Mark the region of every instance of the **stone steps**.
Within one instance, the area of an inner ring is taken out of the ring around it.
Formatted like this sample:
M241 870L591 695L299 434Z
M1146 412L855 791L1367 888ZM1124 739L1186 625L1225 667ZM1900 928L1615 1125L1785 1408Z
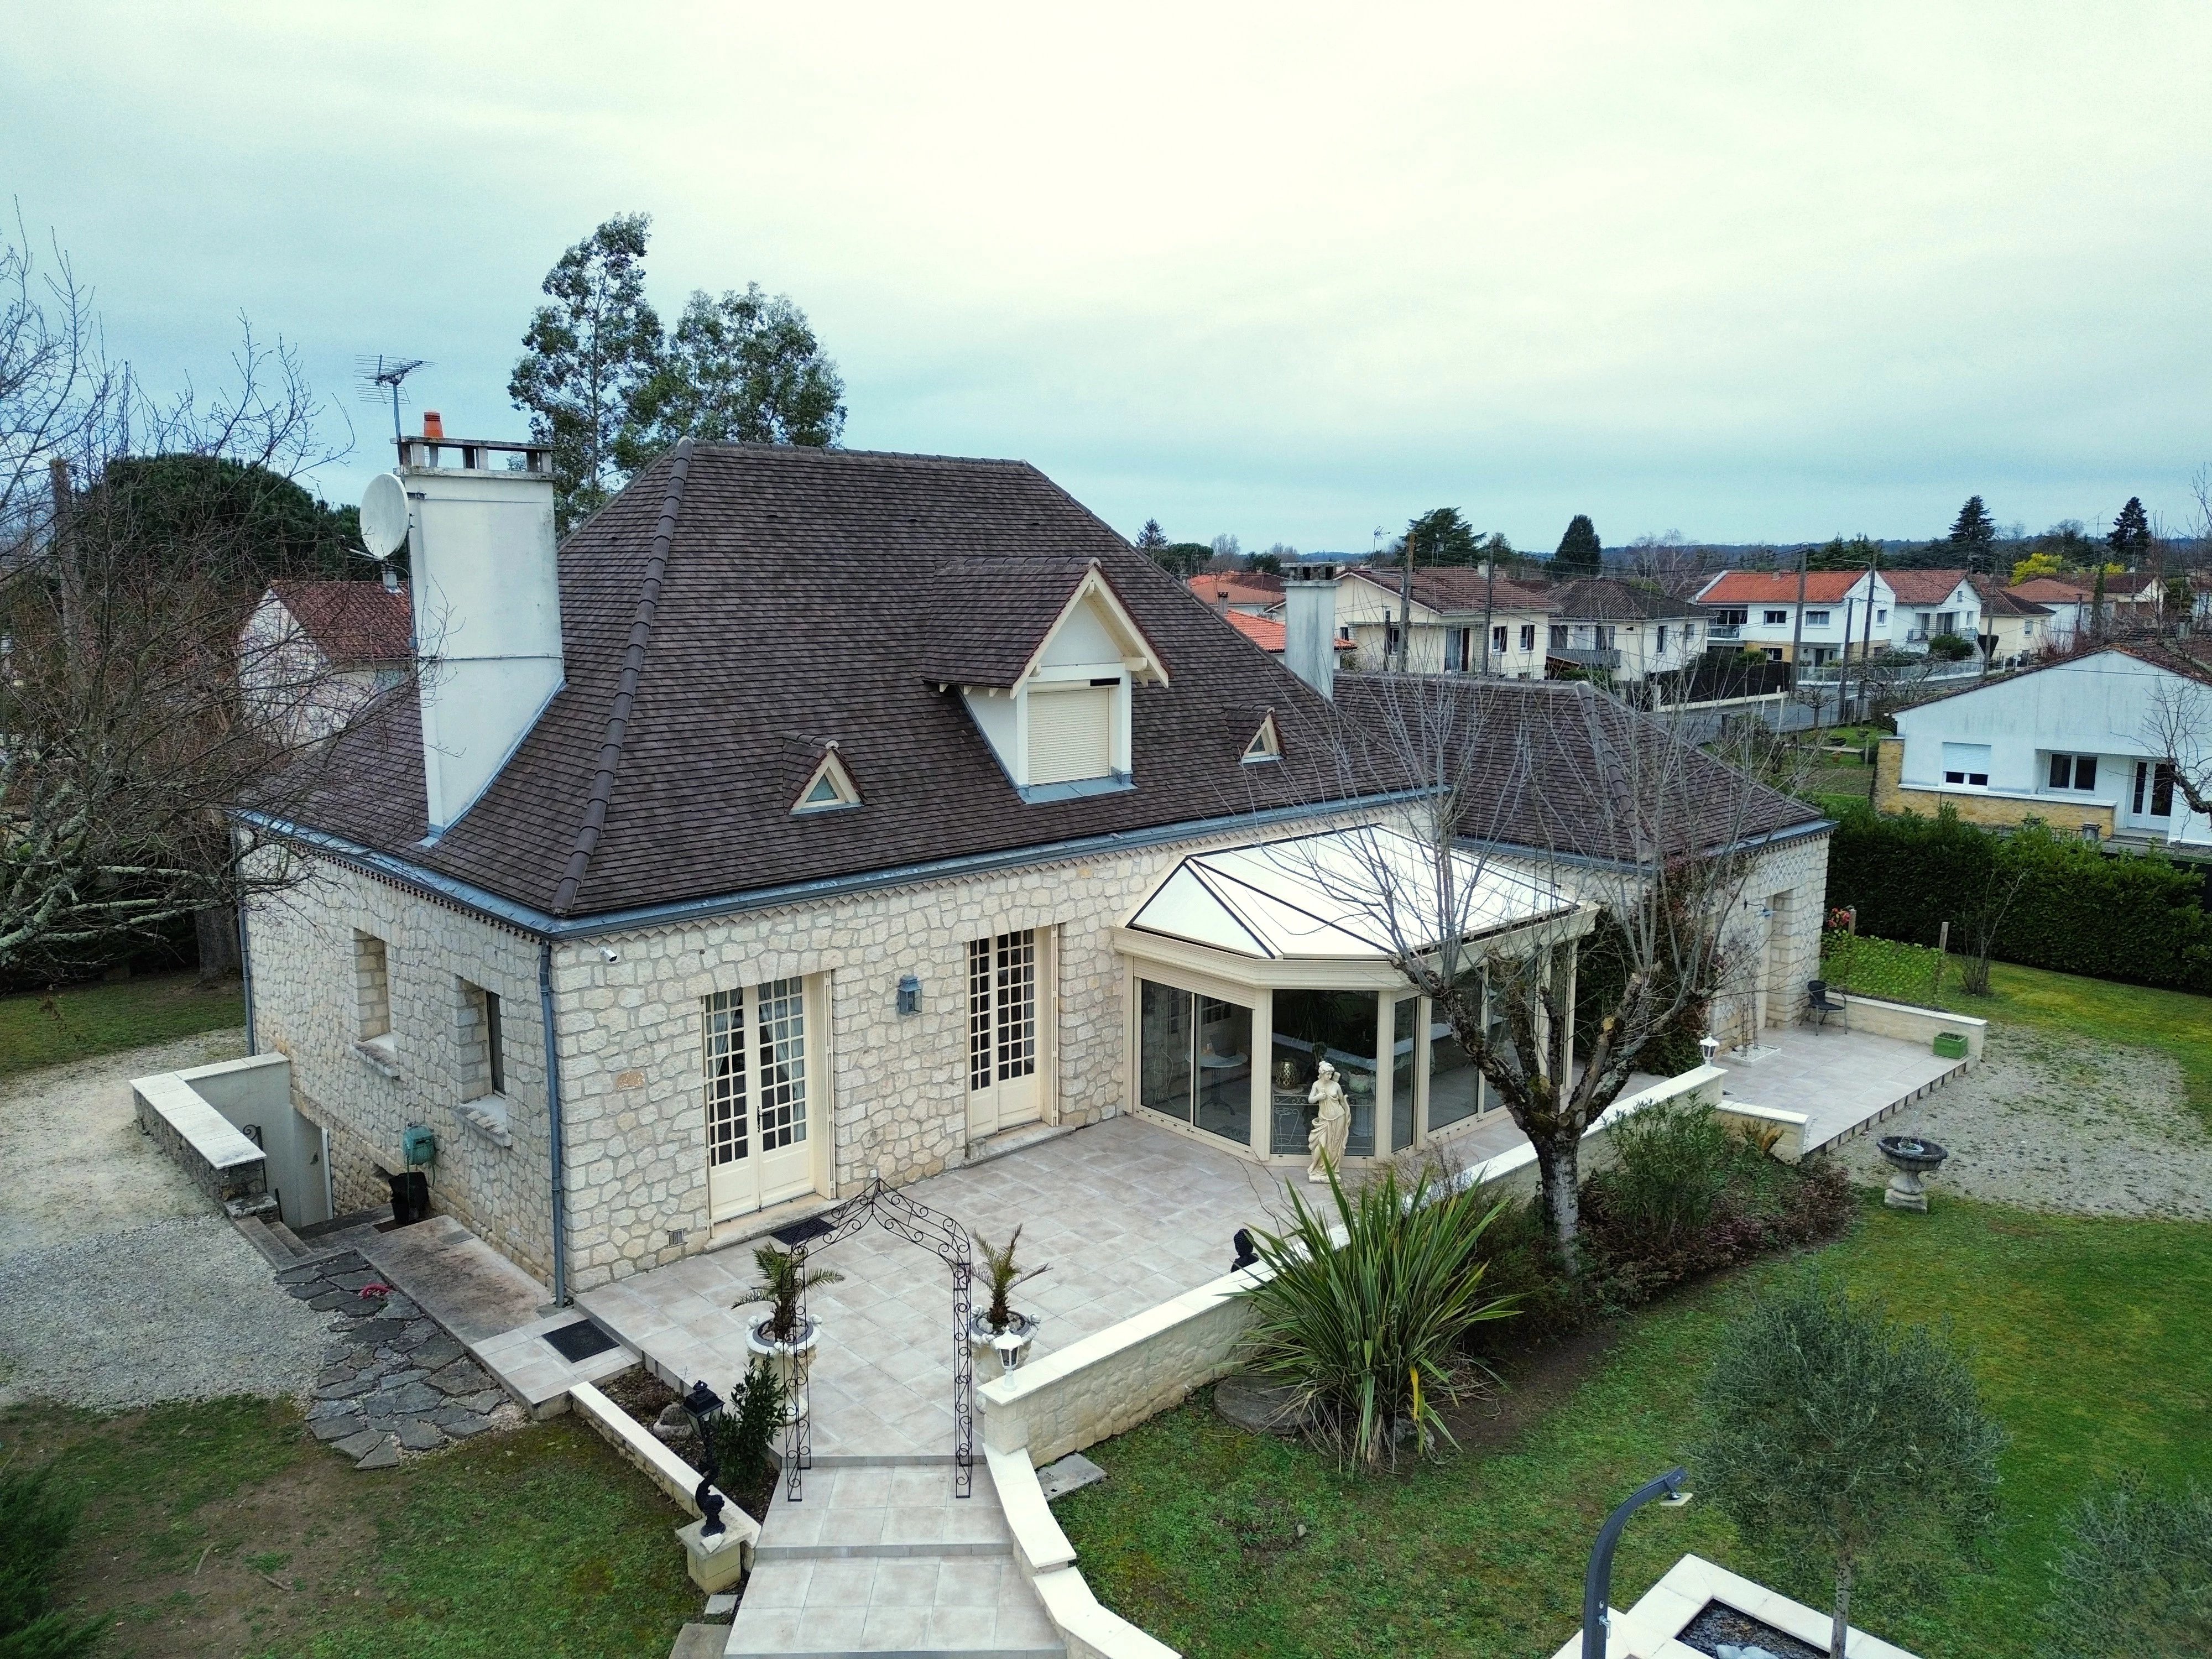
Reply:
M980 1456L974 1468L971 1497L955 1498L951 1459L939 1455L906 1460L844 1458L809 1469L796 1504L782 1482L776 1488L725 1651L734 1656L845 1659L1065 1659L1065 1646L1013 1555L1011 1534L988 1468Z

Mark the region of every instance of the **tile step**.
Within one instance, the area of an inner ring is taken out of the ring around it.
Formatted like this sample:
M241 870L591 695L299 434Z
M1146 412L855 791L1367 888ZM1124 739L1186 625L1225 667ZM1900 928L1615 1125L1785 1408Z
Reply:
M1010 1535L993 1541L953 1541L942 1540L859 1543L770 1544L763 1541L755 1547L756 1559L761 1561L883 1558L1011 1556L1013 1550Z

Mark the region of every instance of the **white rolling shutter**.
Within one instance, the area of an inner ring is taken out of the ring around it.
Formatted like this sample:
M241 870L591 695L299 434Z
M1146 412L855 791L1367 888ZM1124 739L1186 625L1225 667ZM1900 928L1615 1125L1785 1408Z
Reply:
M1112 771L1117 686L1061 689L1031 688L1027 695L1029 744L1028 781L1032 786L1105 777Z

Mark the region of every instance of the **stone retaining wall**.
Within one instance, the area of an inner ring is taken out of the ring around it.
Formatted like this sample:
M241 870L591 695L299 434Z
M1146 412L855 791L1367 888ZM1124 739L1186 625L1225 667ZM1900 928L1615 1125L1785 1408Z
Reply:
M265 1162L263 1152L175 1073L135 1079L131 1086L139 1127L165 1151L200 1190L219 1206L251 1199L265 1192Z

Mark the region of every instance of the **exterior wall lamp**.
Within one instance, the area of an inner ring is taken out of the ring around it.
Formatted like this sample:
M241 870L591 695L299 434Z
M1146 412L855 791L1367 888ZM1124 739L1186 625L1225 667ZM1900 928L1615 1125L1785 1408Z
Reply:
M921 983L917 976L909 974L902 976L898 981L896 992L896 1012L902 1016L918 1015L921 1012Z

